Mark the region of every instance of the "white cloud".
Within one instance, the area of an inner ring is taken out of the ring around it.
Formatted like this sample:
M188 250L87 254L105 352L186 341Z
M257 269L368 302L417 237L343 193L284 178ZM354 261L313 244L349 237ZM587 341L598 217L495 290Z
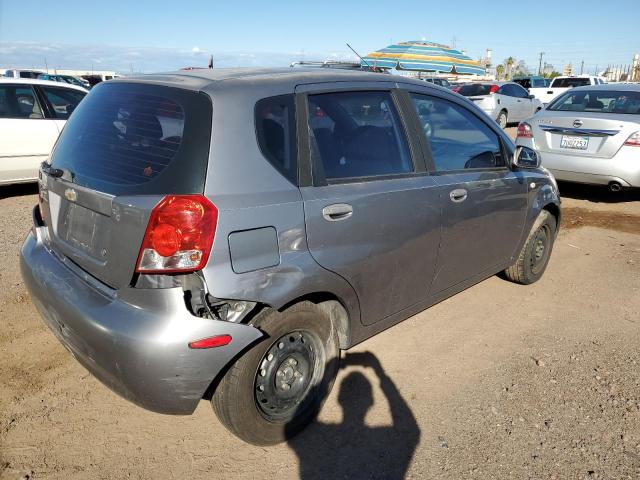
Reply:
M45 68L45 58L50 69L87 69L114 70L128 75L131 71L145 73L176 70L188 66L207 66L209 53L213 55L215 68L236 67L284 67L297 60L320 60L333 59L352 60L356 58L349 52L312 52L308 51L288 52L270 52L248 51L234 52L212 51L195 46L191 49L167 48L138 48L102 45L42 44L33 42L0 42L0 68Z

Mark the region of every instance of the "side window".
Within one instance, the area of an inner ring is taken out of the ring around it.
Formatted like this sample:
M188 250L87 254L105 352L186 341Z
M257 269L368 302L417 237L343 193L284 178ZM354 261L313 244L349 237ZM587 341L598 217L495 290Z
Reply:
M83 92L64 88L60 88L40 86L40 87L45 97L51 108L52 113L56 119L62 119L66 120L71 114L86 94Z
M43 119L43 114L32 87L28 87L11 85L2 85L0 88L0 118L31 119Z
M489 126L464 107L443 99L417 94L411 94L412 100L429 143L436 171L443 172L470 169L495 168L506 166L501 144L499 137Z
M256 104L255 118L258 143L263 154L272 165L292 183L297 184L297 148L295 130L295 108L293 95L285 95L276 97L272 97L261 100Z
M409 173L414 170L406 137L398 114L395 108L390 92L377 91L375 92L345 92L309 95L309 130L312 137L312 149L314 160L322 162L326 179L367 177Z
M519 98L526 98L528 97L528 93L525 89L518 85L510 85L513 91L515 96Z
M508 83L507 85L502 85L498 90L496 93L507 96L512 96L512 94L510 91Z

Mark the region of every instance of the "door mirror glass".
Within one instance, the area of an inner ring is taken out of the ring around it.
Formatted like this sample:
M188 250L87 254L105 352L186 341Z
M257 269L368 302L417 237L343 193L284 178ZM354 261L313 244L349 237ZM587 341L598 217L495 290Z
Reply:
M532 149L527 147L519 146L521 147L517 147L514 157L514 166L519 168L530 169L534 169L540 167L541 163L541 158L539 153Z

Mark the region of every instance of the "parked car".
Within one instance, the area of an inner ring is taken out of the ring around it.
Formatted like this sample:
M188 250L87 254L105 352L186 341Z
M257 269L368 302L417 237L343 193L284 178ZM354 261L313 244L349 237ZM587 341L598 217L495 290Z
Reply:
M47 80L59 82L79 86L88 90L92 87L89 82L83 79L78 78L70 75L52 74L48 74L41 74L36 78L43 80Z
M99 83L103 81L110 80L115 78L119 78L119 76L117 75L92 74L94 75L84 75L83 74L82 79L89 83L90 87L92 87Z
M68 117L88 91L79 87L48 81L34 79L0 78L0 184L32 182L37 180L39 164L47 158Z
M41 174L39 206L34 209L34 225L21 250L21 272L34 303L51 331L98 379L132 402L159 413L191 414L203 397L211 398L214 411L229 430L249 443L267 445L287 440L313 419L330 390L338 368L339 352L500 271L519 284L531 284L543 276L559 225L559 196L551 174L540 168L535 150L518 148L498 126L467 99L425 82L351 70L313 68L309 69L240 70L206 69L109 81L96 86L71 117Z
M539 150L545 166L560 180L583 183L608 185L612 191L618 191L623 187L640 187L640 84L616 85L611 84L573 88L554 100L543 112L519 125L516 144Z
M545 105L549 104L554 98L572 88L582 86L606 84L606 83L602 78L595 76L558 76L552 80L549 86L533 87L529 89L529 93L539 100Z
M440 78L432 77L430 78L425 78L422 80L447 88L452 89L453 87L449 81L443 78Z
M453 88L453 91L467 97L499 124L501 128L505 128L509 122L519 122L533 115L542 108L542 104L530 94L521 86L513 82L496 82L492 83L472 83Z
M19 78L34 79L38 77L42 72L34 70L9 69L4 72L4 76L12 78Z
M531 88L537 88L541 87L543 88L547 86L546 79L540 76L520 76L513 78L513 82L517 83L527 90Z

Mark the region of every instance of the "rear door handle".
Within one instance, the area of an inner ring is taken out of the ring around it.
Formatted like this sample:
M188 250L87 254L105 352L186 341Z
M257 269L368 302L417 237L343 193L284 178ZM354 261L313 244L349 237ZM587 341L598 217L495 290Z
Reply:
M353 207L348 204L341 203L329 205L323 208L322 214L325 220L333 222L348 219L353 213Z
M450 192L450 199L455 203L460 203L467 199L468 194L467 190L463 189L455 189Z

